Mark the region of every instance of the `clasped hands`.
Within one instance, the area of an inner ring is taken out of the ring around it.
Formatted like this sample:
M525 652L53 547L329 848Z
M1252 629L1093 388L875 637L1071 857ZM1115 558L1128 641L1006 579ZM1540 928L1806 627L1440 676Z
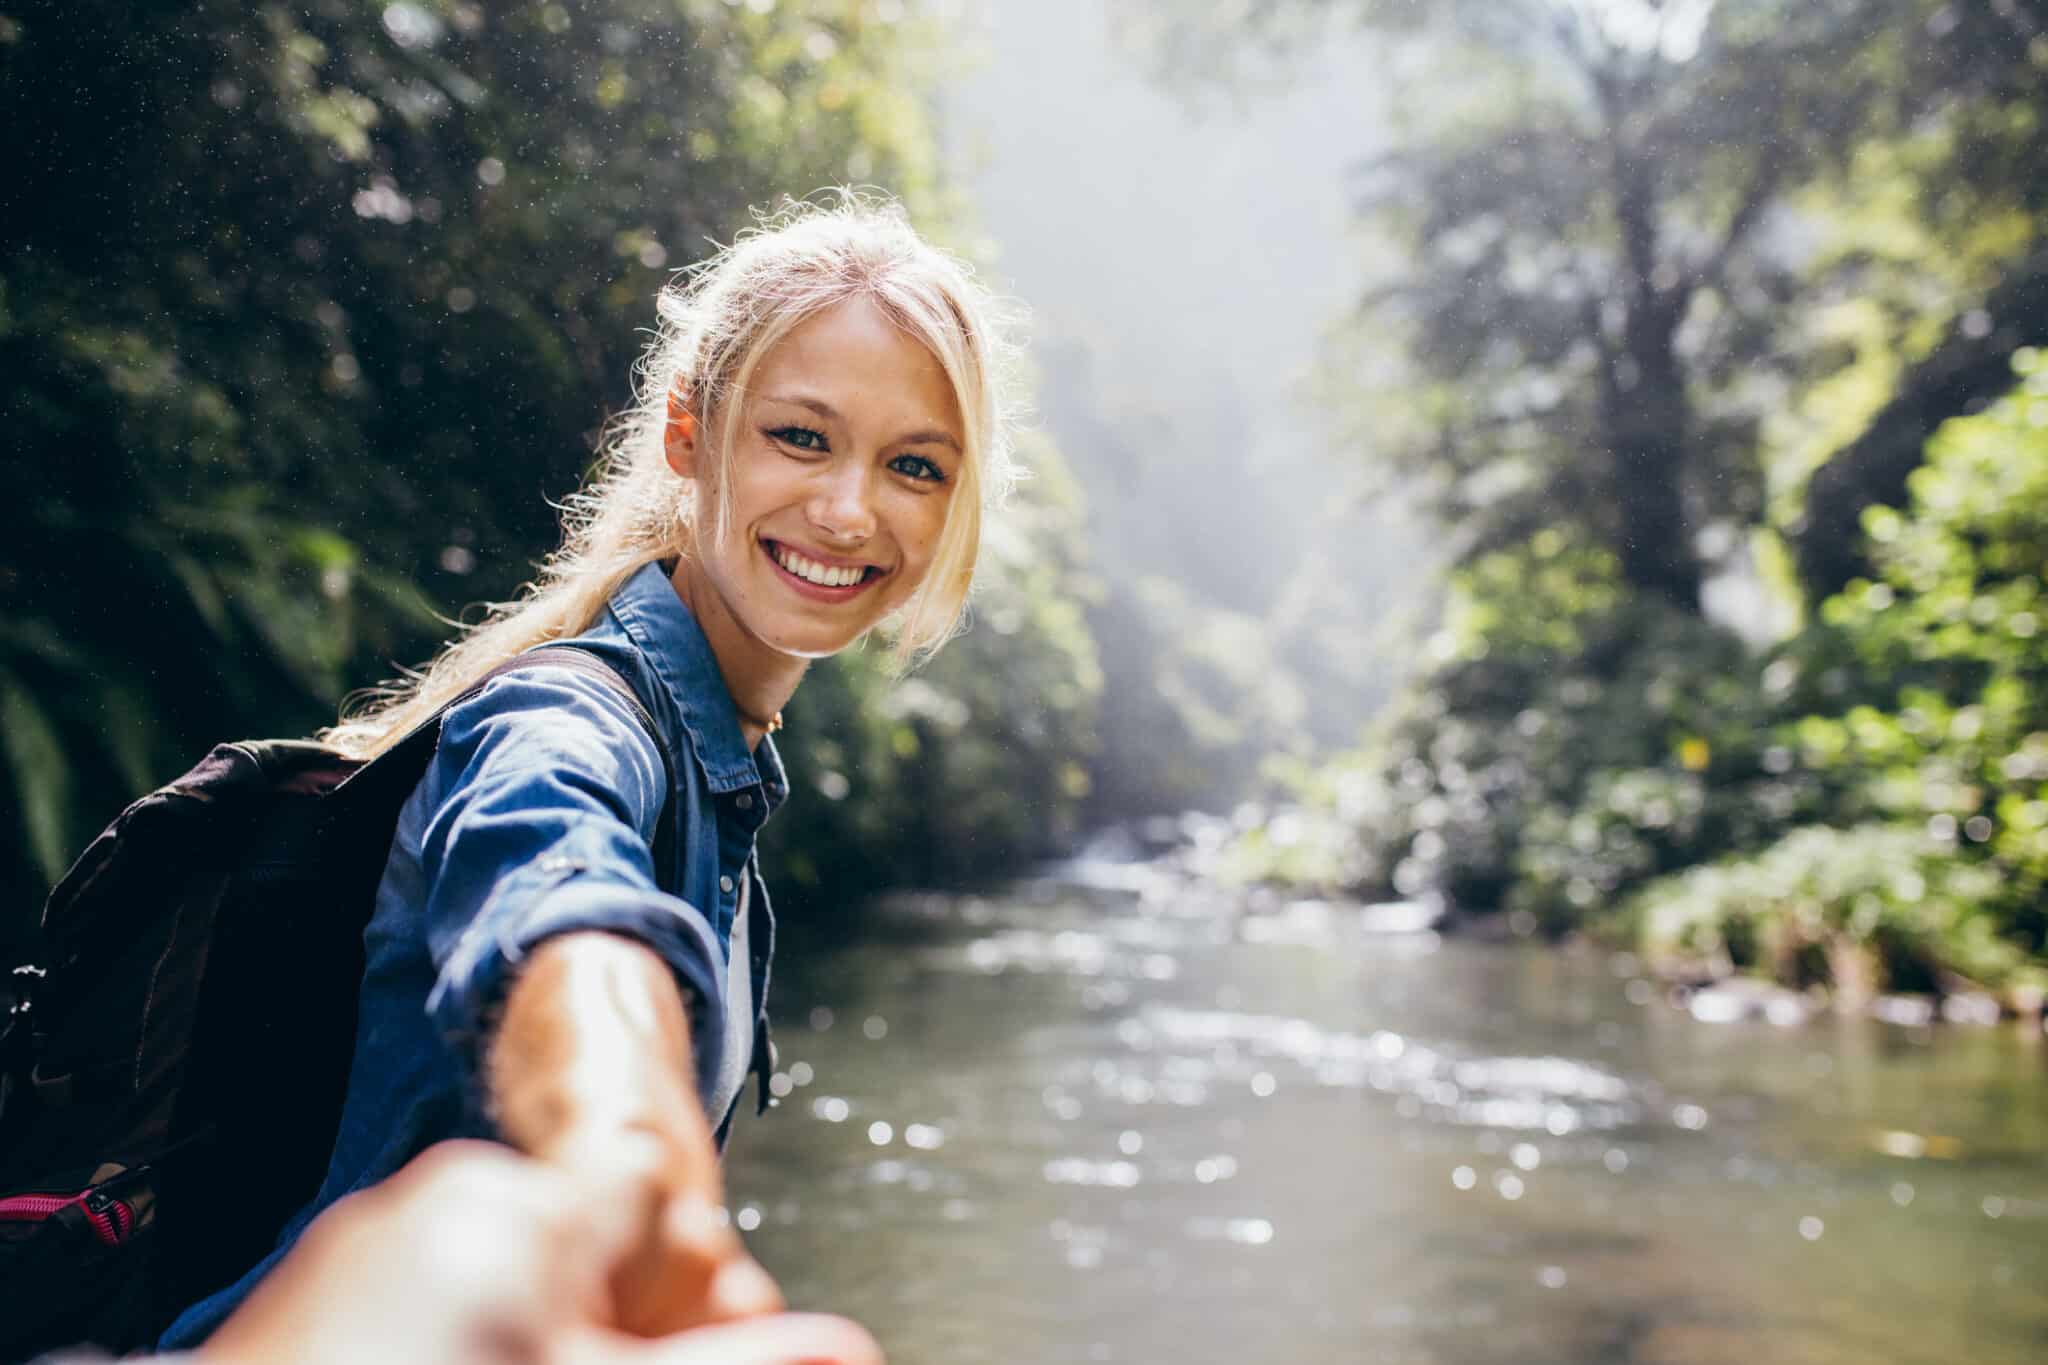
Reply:
M715 1210L692 1198L670 1199L630 1147L582 1154L574 1165L525 1157L489 1142L448 1142L431 1149L385 1183L341 1201L315 1222L291 1254L199 1352L201 1365L324 1365L389 1360L435 1365L882 1365L880 1350L862 1328L838 1317L780 1312L780 1295Z
M844 1319L783 1313L780 1293L723 1216L721 1175L712 1131L688 1082L693 1054L684 1000L663 961L640 945L602 933L574 933L548 941L533 953L511 989L486 1064L498 1129L516 1151L486 1143L443 1143L384 1183L335 1204L207 1344L205 1365L395 1361L442 1365L880 1365L880 1353L865 1332Z

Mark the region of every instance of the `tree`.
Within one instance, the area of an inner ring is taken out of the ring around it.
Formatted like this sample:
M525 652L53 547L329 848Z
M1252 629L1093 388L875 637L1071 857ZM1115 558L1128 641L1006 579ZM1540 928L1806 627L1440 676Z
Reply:
M1353 440L1389 486L1422 499L1454 535L1442 625L1429 644L1429 666L1361 749L1320 777L1357 830L1351 856L1326 860L1367 890L1440 897L1474 911L1519 910L1526 926L1566 927L1633 882L1770 840L1790 822L1839 814L1846 775L1799 770L1765 732L1780 703L1771 671L1704 616L1705 585L1725 563L1808 507L1800 547L1809 568L1859 554L1863 508L1897 497L1940 421L2011 386L2011 350L2040 325L2037 131L2048 40L2033 0L1964 7L1931 0L1254 0L1246 4L1125 10L1168 67L1208 81L1282 70L1302 45L1354 24L1380 46L1390 78L1358 199L1385 266L1330 351L1330 389L1353 413ZM1862 386L1789 453L1774 432L1848 376Z
M1704 581L1766 511L1757 424L1792 385L1834 362L1800 332L1801 305L1868 285L1872 260L1829 255L1826 194L1853 188L1857 153L1876 139L1923 143L1920 214L1941 246L1988 209L2036 196L2045 8L2035 0L1968 6L1929 0L1448 0L1260 0L1249 5L1141 8L1126 18L1171 71L1240 78L1337 26L1356 24L1385 49L1391 91L1376 118L1388 141L1362 167L1359 210L1391 249L1383 283L1368 294L1332 365L1333 389L1355 412L1355 439L1396 487L1425 491L1468 562L1551 525L1613 550L1630 585L1697 613ZM1934 424L2003 387L2003 358L2037 316L2038 266L2024 237L1978 271L1985 308L1955 307L1950 288L1897 321L1901 337L1932 314L1956 328L1858 450L1831 465L1807 498L1807 564L1835 560L1861 506L1895 495ZM1941 263L1924 258L1886 266L1942 286Z
M1873 570L1863 522L1870 508L1895 504L1905 497L1910 475L1923 464L1928 437L1948 419L1976 412L2011 384L2011 355L2028 342L2048 339L2048 252L2038 252L2015 267L1983 300L1950 325L1934 349L1906 372L1897 389L1860 434L1812 474L1806 488L1797 545L1801 583L1812 601L1820 602Z
M1961 260L1931 304L1939 329L1862 432L1814 472L1806 487L1796 536L1801 582L1816 604L1874 569L1861 523L1867 508L1899 505L1936 429L1952 418L1976 412L2006 391L2011 381L2010 355L2022 346L2048 340L2048 250L2041 247L2043 214L2048 210L2048 128L2039 112L2048 105L2048 5L2038 0L1998 0L1983 5L1942 4L1918 19L1922 39L1905 46L1898 95L1879 134L1900 146L1916 213L1928 235ZM1940 280L1941 264L1924 258L1881 263L1865 252L1853 260L1867 288L1871 266Z
M1369 294L1333 376L1355 394L1356 437L1399 486L1425 492L1469 560L1557 524L1613 550L1629 585L1697 613L1710 564L1698 536L1715 522L1751 523L1762 507L1754 438L1757 369L1778 365L1769 341L1793 281L1792 263L1764 230L1783 193L1839 160L1883 90L1879 69L1891 6L1624 0L1471 0L1431 6L1363 0L1331 6L1384 41L1395 83L1386 110L1391 142L1364 165L1359 208L1394 249L1384 283ZM1182 46L1204 37L1182 25Z
M1801 675L1841 678L1837 696L1815 688L1810 711L1786 695L1777 732L1781 767L1831 787L1830 799L1801 818L1781 819L1776 839L1734 846L1742 855L1642 889L1635 901L1645 944L1653 953L1720 954L1801 986L1818 976L1839 989L1949 990L1968 984L2009 987L2014 1005L2036 1010L2048 968L2048 645L2040 567L2048 553L2048 365L2038 351L2021 353L2019 386L1976 416L1948 421L1937 431L1898 508L1875 507L1867 514L1874 573L1824 602L1817 626L1776 664L1790 691Z
M122 798L179 772L212 742L241 733L302 733L333 716L340 695L424 658L448 630L437 612L510 595L557 538L549 500L579 483L604 414L621 406L656 288L746 219L747 206L849 180L893 189L927 227L950 217L923 100L947 34L912 8L844 0L780 9L680 0L233 3L223 0L82 1L0 13L0 376L0 473L18 500L0 563L0 714L10 810L0 829L0 882L22 911ZM1065 712L1060 741L1017 750L1018 772L1086 749L1084 697ZM1060 576L1079 568L1059 513L1047 509L1035 538ZM818 746L864 747L865 735L812 727L792 735L799 775ZM1077 659L1088 644L1031 628L1001 643ZM807 822L822 846L861 828L839 804ZM1018 593L1046 592L1049 580L1020 572ZM1007 691L986 706L1039 704Z

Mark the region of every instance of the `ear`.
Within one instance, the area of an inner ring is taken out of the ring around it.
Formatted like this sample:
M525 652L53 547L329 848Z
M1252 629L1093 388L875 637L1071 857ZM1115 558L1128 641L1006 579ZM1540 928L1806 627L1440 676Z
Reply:
M667 461L673 471L682 479L693 480L697 477L699 422L690 405L688 395L680 383L669 388L664 444Z

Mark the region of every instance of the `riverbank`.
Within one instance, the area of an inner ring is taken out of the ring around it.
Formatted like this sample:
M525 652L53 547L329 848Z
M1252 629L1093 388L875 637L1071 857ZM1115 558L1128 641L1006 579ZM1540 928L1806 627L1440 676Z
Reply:
M1479 942L1550 941L1563 949L1607 956L1619 976L1644 983L1639 993L1710 1024L1755 1020L1793 1028L1825 1015L1864 1017L1901 1028L2010 1026L2036 1035L2048 1030L2043 971L2016 972L1996 989L1971 979L1926 944L1909 945L1907 978L1926 989L1887 989L1886 945L1830 925L1819 890L1788 889L1774 908L1760 888L1686 887L1710 908L1739 899L1742 906L1715 917L1668 889L1665 900L1639 897L1564 934L1551 934L1528 912L1490 912L1459 908L1431 898L1369 899L1330 889L1347 836L1313 809L1248 803L1227 816L1201 812L1155 817L1098 834L1071 866L1155 902L1183 896L1224 903L1252 940L1293 919L1324 917L1348 918L1366 933L1434 932ZM1911 891L1912 870L1873 861L1876 873ZM1831 891L1835 901L1865 893L1854 886Z

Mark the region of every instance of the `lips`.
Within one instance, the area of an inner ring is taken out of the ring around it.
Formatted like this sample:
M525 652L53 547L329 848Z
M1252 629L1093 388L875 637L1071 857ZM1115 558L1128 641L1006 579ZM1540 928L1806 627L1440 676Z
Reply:
M769 561L781 579L801 594L814 600L836 602L850 601L886 575L887 571L873 564L803 552L783 543L764 539L760 543Z

